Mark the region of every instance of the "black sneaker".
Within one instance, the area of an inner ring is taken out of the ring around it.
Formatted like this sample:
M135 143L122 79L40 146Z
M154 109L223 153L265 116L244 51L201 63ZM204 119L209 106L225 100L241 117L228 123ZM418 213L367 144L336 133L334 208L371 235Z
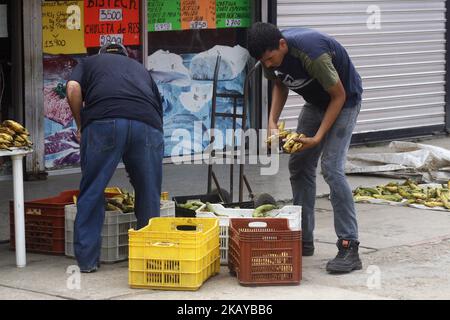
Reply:
M339 250L337 256L333 259L328 262L326 266L326 270L331 273L346 273L350 272L354 270L358 270L362 269L362 263L359 257L358 250L359 246L359 242L355 240L345 240L341 239L337 241L337 246Z
M97 262L97 265L91 268L85 269L81 269L80 267L80 272L83 273L92 273L97 271L100 267L100 262Z
M314 252L314 242L312 241L302 241L302 256L313 256Z
M80 272L83 273L92 273L97 271L98 270L98 266L94 266L94 267L87 269L80 269Z

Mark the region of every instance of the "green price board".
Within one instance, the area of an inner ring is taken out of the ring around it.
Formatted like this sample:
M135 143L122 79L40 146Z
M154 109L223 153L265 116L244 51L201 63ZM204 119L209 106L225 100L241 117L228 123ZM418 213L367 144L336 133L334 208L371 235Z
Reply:
M164 31L179 30L181 29L180 6L180 0L147 0L148 8L147 12L148 20L148 31Z
M251 23L251 5L250 0L216 0L216 22L217 28L234 28L249 27Z
M212 29L210 28L243 28L251 26L251 0L147 0L148 8L147 14L148 18L148 32L159 31L166 31L192 29L193 22L197 26L200 22L206 25L202 28ZM187 13L193 13L193 17L198 18L200 13L207 13L203 20L201 21L186 21ZM211 7L213 11L210 12Z

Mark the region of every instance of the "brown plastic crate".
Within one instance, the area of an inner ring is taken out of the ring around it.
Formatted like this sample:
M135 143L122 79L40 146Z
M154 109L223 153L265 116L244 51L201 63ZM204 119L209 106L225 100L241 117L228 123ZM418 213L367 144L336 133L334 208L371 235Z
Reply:
M66 205L73 204L73 195L78 196L79 190L69 190L61 193L55 197L39 199L31 201L24 202L26 250L32 252L61 255L65 255L65 213L64 209ZM10 249L15 250L15 236L14 213L14 202L10 200Z
M293 284L301 284L302 272L301 231L290 231L287 219L277 218L264 218L258 219L254 218L250 219L239 218L230 220L229 267L231 273L236 273L238 280L241 285L273 285L280 284L284 285Z

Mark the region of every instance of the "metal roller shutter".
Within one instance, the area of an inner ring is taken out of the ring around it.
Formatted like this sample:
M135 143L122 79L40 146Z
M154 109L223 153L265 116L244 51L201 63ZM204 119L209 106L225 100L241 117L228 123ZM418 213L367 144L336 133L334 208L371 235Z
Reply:
M301 26L317 29L334 37L345 46L362 78L364 90L362 107L354 133L364 133L378 131L445 125L445 0L439 0L392 0L381 1L367 0L315 1L277 0L277 25L282 29ZM286 127L295 128L298 115L304 103L302 98L291 92L280 119L286 120ZM380 28L376 29L373 23L374 11L379 8Z

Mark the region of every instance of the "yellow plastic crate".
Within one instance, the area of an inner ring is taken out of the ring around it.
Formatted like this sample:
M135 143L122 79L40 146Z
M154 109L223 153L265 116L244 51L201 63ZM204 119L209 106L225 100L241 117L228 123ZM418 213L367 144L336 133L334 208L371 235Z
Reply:
M129 230L129 285L133 288L143 288L177 290L197 290L209 277L218 273L220 269L219 236L219 222L217 218L164 218L151 218L149 225L139 230Z

